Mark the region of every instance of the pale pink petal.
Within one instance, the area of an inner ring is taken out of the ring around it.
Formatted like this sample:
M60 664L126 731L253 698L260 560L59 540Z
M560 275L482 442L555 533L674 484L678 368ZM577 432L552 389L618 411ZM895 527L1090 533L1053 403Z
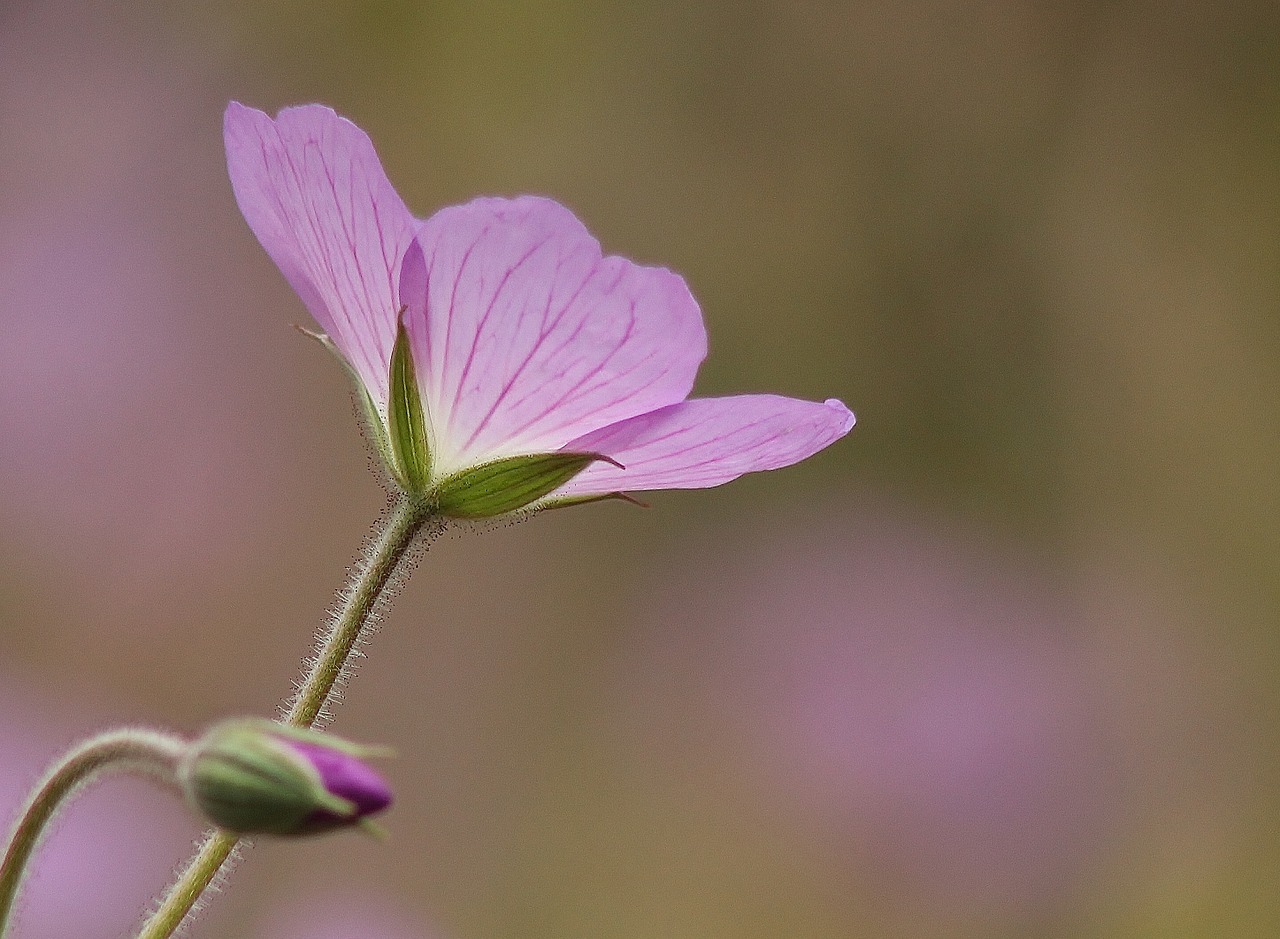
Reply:
M386 404L389 360L396 326L400 261L413 236L416 222L389 183L367 134L325 106L313 105L283 109L274 121L264 113L233 102L225 112L224 131L230 177L241 211L261 243L322 328L327 332L379 405Z
M417 372L430 415L437 472L445 472L499 456L556 449L583 433L681 400L688 394L707 346L701 315L682 278L666 269L642 267L618 257L603 257L598 243L567 209L545 198L522 197L511 200L488 198L440 211L422 226L418 238L422 257L407 260L401 286Z
M577 496L626 491L717 486L748 472L781 468L807 458L845 435L854 425L854 415L835 398L821 403L770 395L749 395L685 401L605 427L568 442L564 450L603 453L625 466L625 470L604 462L593 464L556 492L555 496Z

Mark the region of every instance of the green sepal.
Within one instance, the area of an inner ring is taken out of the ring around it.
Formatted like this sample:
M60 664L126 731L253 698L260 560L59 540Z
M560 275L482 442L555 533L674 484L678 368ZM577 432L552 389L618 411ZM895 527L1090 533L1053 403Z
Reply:
M367 835L380 842L385 843L390 840L387 830L382 826L368 818L361 818L356 821L356 825Z
M363 744L340 737L327 731L318 730L310 727L301 727L261 718L242 718L231 722L241 724L254 724L276 738L320 745L332 750L361 759L390 759L397 757L397 750L388 746Z
M193 749L192 756L180 772L188 800L196 810L222 828L235 832L286 835L301 833L309 816L321 807L343 817L355 814L355 805L327 791L316 769L274 737L281 725L252 719L226 722L212 729Z
M301 326L294 326L304 335L316 341L336 358L342 366L352 384L365 434L372 444L384 466L393 472L394 463L383 419L363 382L333 341L327 334L315 332Z
M552 492L572 479L595 461L617 462L606 456L595 453L554 452L518 456L500 459L471 468L445 479L437 486L434 495L437 510L444 516L475 519L491 517L523 508Z
M402 319L397 322L397 332L390 363L388 413L388 428L394 476L407 493L422 493L428 485L431 465L425 415L420 396L407 332Z

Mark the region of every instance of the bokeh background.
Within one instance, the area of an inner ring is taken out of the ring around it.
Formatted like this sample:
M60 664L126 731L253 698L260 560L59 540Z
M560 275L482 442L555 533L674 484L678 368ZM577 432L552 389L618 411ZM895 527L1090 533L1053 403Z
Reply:
M1279 932L1280 494L1280 7L1265 1L980 2L459 3L220 0L191 4L0 0L0 804L8 816L45 761L94 726L139 721L190 732L223 715L272 712L384 497L370 473L341 370L290 327L307 316L238 215L226 176L219 125L224 104L330 103L370 132L392 180L418 215L481 194L545 193L573 207L611 252L682 271L702 305L712 339L698 394L762 391L844 399L860 417L851 436L803 465L707 492L655 494L650 510L601 504L436 543L373 644L334 729L397 747L389 845L352 836L255 847L191 937L349 939L1275 936ZM64 815L23 909L17 939L122 937L200 829L144 783L110 782Z

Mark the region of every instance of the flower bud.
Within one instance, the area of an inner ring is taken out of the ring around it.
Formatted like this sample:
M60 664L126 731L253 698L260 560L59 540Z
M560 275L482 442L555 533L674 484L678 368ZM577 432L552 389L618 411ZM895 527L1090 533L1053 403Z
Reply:
M363 747L329 734L258 719L242 719L217 724L191 745L178 770L179 782L189 806L219 827L242 834L306 835L358 824L371 828L366 818L388 807L392 797L386 782L361 758L385 754L385 750Z

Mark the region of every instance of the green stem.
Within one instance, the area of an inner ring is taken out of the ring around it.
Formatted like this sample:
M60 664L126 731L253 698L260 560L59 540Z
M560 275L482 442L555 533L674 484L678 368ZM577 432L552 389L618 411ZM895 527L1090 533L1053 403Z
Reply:
M187 744L181 738L145 729L127 728L104 732L77 745L57 761L34 790L13 831L0 868L0 935L5 934L25 869L48 823L66 799L95 776L108 771L140 773L152 776L167 784L176 786L175 770Z
M344 595L342 608L333 619L313 658L308 660L304 680L290 704L284 721L292 726L308 727L325 717L335 688L345 677L352 652L389 600L389 590L402 563L410 555L415 539L432 516L430 509L418 500L403 496L388 516L375 540L371 542ZM214 829L143 927L137 939L168 939L182 925L234 852L238 842L236 835Z
M341 682L347 670L349 658L369 626L374 622L389 600L387 589L423 527L433 517L428 506L413 498L402 496L389 515L377 538L370 545L344 596L344 603L311 661L302 685L294 697L285 718L286 723L296 726L309 727L325 716L335 687Z

